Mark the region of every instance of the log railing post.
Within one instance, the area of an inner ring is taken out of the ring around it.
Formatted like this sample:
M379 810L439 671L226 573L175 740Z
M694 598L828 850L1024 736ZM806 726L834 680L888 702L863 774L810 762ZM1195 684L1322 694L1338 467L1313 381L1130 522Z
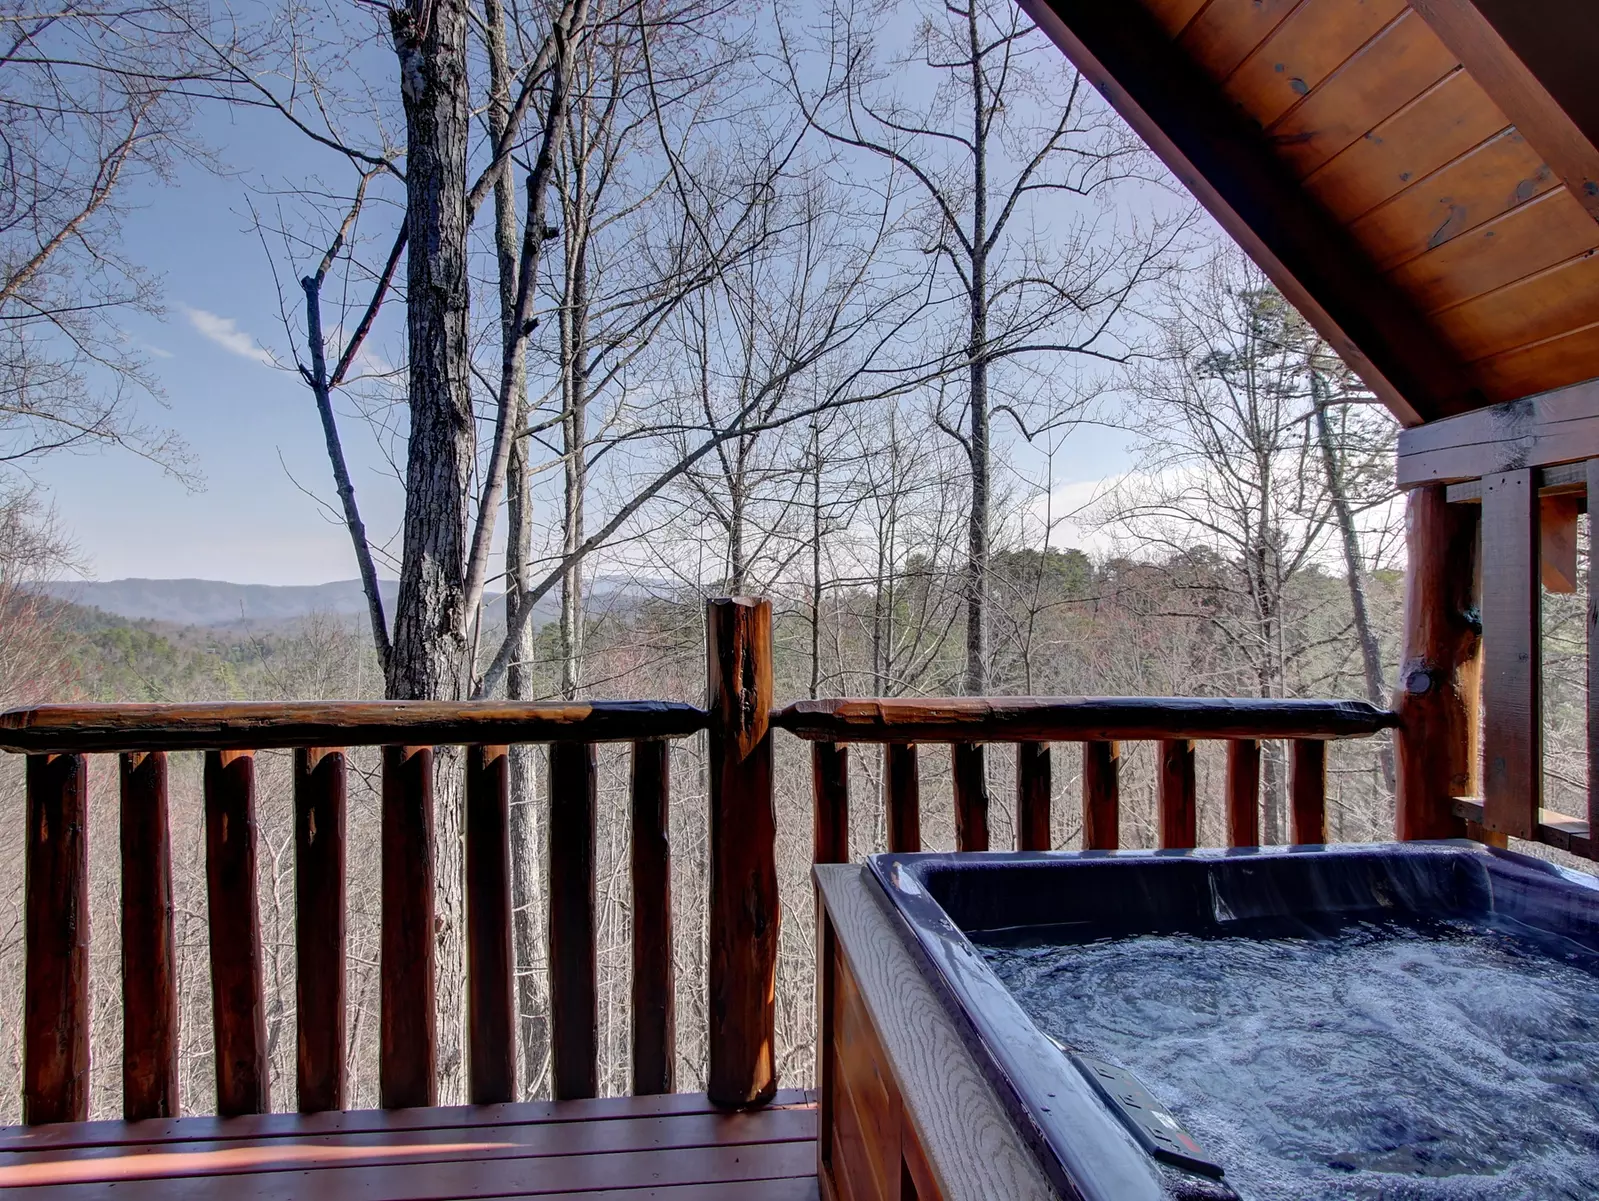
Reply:
M849 817L848 744L815 741L812 745L813 771L813 863L845 863L849 861Z
M1228 741L1225 786L1227 798L1228 844L1234 847L1253 847L1259 845L1259 795L1261 760L1260 742L1256 739L1236 739Z
M437 1104L436 1061L435 888L433 790L434 755L431 747L385 746L382 764L380 1023L379 1095L382 1108L429 1106Z
M670 744L664 740L646 740L633 743L631 783L632 817L631 877L633 893L632 1082L634 1095L668 1094L675 1090L676 1045L669 823L670 797Z
M294 752L296 915L297 1075L298 1110L307 1113L344 1109L346 1101L346 1009L345 1005L346 943L345 890L346 868L346 758L343 750L307 748Z
M739 1108L767 1103L774 1095L777 1083L773 1052L775 1037L775 976L780 915L775 857L775 826L770 719L773 697L770 604L763 599L713 599L707 605L708 727L711 880L710 885L708 998L709 1026L707 1092L713 1103Z
M510 758L508 746L480 746L466 748L466 856L468 1003L468 1101L473 1104L507 1103L516 1099L516 1043L510 864Z
M550 871L549 954L552 1076L555 1100L594 1098L598 1089L596 912L597 766L593 743L555 742L549 749L549 857Z
M88 784L85 755L30 755L27 761L27 824L25 848L25 952L23 1076L23 1121L29 1125L87 1120L89 1097L89 907L87 869Z
M1395 707L1398 714L1396 835L1400 840L1465 837L1465 823L1453 813L1452 798L1477 793L1481 625L1474 596L1479 506L1448 503L1444 484L1414 488L1407 494L1407 569L1404 611L1404 647Z
M1539 568L1539 506L1537 472L1529 468L1485 477L1482 482L1481 520L1482 566L1481 619L1485 633L1481 679L1483 714L1483 825L1493 832L1526 839L1533 838L1542 802L1541 610L1542 586Z
M1017 849L1024 851L1047 851L1051 849L1050 811L1052 783L1050 745L1042 742L1024 742L1016 744L1017 764Z
M979 743L955 743L952 748L953 786L957 851L988 851L990 844L988 815L989 811L985 747Z
M1325 844L1327 840L1326 817L1326 742L1318 739L1299 739L1292 742L1290 791L1291 841L1297 845Z
M218 1115L229 1116L270 1112L263 962L257 891L257 846L254 757L251 751L207 751L204 774L207 885Z
M884 788L886 800L887 851L897 853L914 853L920 851L919 768L917 746L906 743L889 743L884 745Z
M1119 846L1119 744L1112 741L1091 741L1083 743L1082 798L1082 845L1085 850L1116 850Z
M1162 849L1190 849L1196 846L1197 835L1195 750L1193 741L1188 739L1169 739L1159 742L1159 838Z
M167 759L162 751L120 755L123 1039L123 1106L126 1121L178 1116L178 1015L167 784Z

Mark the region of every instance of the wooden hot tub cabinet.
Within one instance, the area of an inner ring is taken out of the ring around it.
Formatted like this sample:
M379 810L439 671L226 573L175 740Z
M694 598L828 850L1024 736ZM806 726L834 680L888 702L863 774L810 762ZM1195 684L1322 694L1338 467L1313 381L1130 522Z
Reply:
M818 1171L823 1197L837 1201L962 1201L995 1198L1048 1201L1057 1195L963 1045L950 1019L896 932L872 882L859 865L824 865L814 868L819 898L821 1072Z

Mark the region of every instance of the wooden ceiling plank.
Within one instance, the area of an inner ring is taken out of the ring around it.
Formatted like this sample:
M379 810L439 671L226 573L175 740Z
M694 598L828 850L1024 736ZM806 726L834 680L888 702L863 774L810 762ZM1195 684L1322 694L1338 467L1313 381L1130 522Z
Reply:
M1159 25L1173 38L1179 36L1182 32L1205 6L1207 0L1144 0L1145 6Z
M1407 424L1475 408L1483 399L1470 374L1397 290L1373 270L1345 233L1307 196L1252 126L1145 13L1095 0L1022 0L1023 7L1227 230L1384 403Z
M1268 130L1271 140L1295 174L1303 177L1335 156L1457 69L1460 64L1426 24L1408 10L1370 42Z
M1195 64L1213 79L1224 79L1300 4L1302 0L1211 0L1208 6L1193 19L1183 32L1180 44Z
M1306 0L1239 67L1228 79L1224 90L1264 129L1274 123L1407 10L1405 0L1368 0L1354 5L1345 0Z
M1412 298L1419 309L1430 314L1458 305L1576 256L1599 244L1599 228L1579 203L1565 188L1553 188L1531 201L1395 268L1388 277Z
M1599 321L1599 256L1591 247L1578 256L1438 314L1435 326L1469 363L1549 340Z
M1341 223L1350 223L1505 129L1510 123L1464 70L1458 70L1370 131L1306 178L1305 188Z
M1474 368L1487 396L1497 402L1552 388L1560 388L1593 378L1599 367L1599 322L1540 343L1477 362Z
M1562 4L1530 4L1525 0L1410 0L1412 6L1434 29L1590 213L1599 220L1599 111L1592 99L1592 70L1597 24L1592 0L1570 0ZM1546 78L1562 89L1560 99L1550 93ZM1501 31L1508 30L1518 43L1514 49ZM1580 107L1581 124L1566 106Z
M1509 129L1416 183L1350 225L1350 232L1382 270L1389 270L1483 224L1559 184L1553 173L1516 130Z

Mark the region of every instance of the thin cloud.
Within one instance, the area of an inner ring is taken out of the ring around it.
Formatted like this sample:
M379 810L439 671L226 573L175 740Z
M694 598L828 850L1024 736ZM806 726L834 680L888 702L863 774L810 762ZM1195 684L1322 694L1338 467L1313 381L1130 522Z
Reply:
M207 339L232 354L269 366L274 365L273 356L256 342L253 336L239 328L235 319L218 315L202 309L180 306L195 330Z

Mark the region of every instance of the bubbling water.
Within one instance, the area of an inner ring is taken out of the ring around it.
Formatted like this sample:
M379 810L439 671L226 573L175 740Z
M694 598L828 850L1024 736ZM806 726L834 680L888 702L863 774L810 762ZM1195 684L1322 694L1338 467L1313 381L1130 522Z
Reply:
M1454 922L1360 922L1325 932L1257 930L1259 937L1137 936L1064 946L1059 939L978 938L987 962L1041 1029L1088 1054L1121 1064L1137 1075L1226 1169L1228 1183L1249 1201L1296 1201L1310 1197L1408 1200L1599 1197L1599 959L1583 948L1538 940L1527 933Z

